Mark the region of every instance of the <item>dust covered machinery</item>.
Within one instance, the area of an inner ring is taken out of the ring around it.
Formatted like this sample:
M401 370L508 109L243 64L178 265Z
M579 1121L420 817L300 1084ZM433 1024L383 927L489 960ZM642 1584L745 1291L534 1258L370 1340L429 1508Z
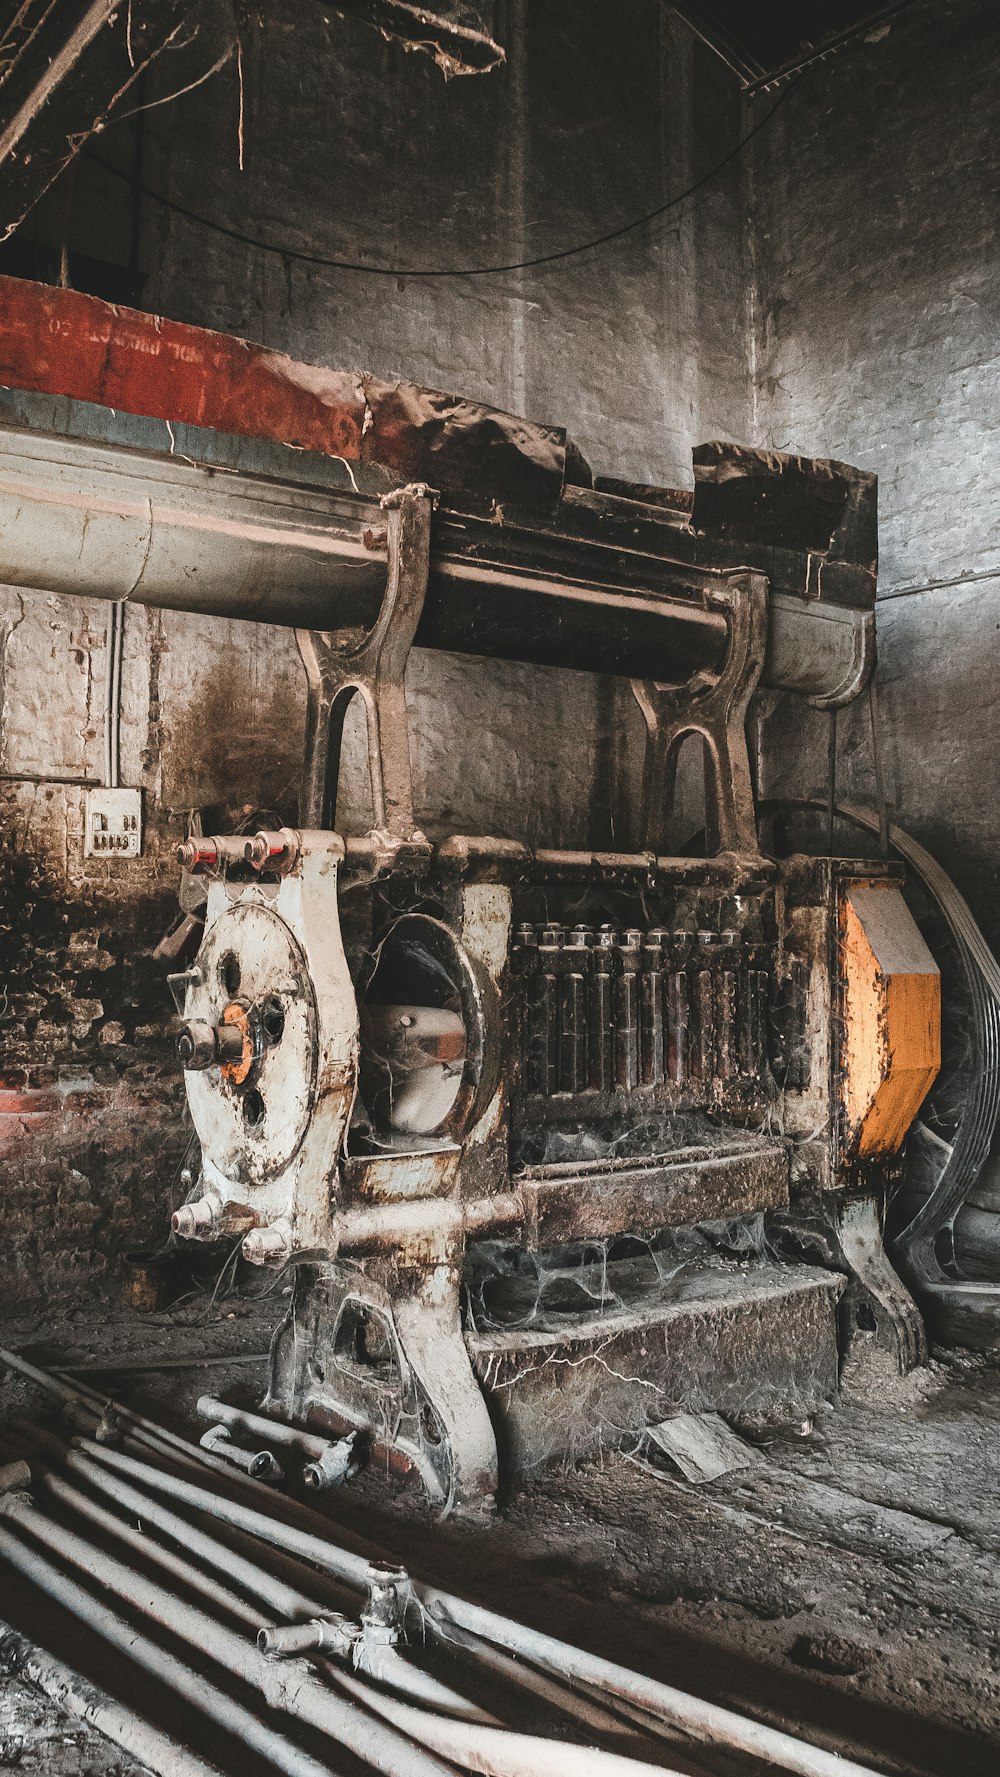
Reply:
M525 633L567 666L604 662L631 682L647 731L640 834L632 852L542 850L476 834L427 842L414 822L403 672L432 588L445 609L433 496L416 484L384 501L386 588L368 626L298 633L311 691L301 823L296 829L189 840L179 851L185 869L208 879L203 941L189 969L173 978L182 1018L178 1049L201 1153L200 1180L172 1220L177 1235L204 1240L240 1236L247 1261L295 1268L291 1308L273 1347L267 1410L317 1428L359 1427L446 1503L489 1500L501 1474L587 1451L685 1407L762 1416L790 1404L805 1412L836 1389L838 1341L861 1325L911 1364L922 1352L921 1320L883 1253L880 1215L904 1136L939 1066L939 977L890 865L801 856L771 860L759 848L744 723L757 685L790 686L834 706L862 688L873 661L874 480L840 466L713 447L696 454L695 505L636 489L577 497L569 516L504 539L521 581L509 604L483 602L466 644L499 657L522 654ZM344 711L356 693L366 704L375 824L370 834L345 838L336 831L336 785ZM705 750L705 857L664 856L679 747L693 732ZM532 561L551 592L556 552L590 548L601 508L601 560L564 569L558 619L543 625L533 604ZM491 571L474 547L466 582ZM649 578L635 581L640 545Z

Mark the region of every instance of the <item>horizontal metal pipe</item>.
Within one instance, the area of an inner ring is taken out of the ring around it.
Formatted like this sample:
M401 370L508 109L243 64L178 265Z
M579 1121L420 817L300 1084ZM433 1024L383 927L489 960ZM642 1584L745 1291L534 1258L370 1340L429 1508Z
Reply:
M387 1720L443 1758L491 1777L640 1777L658 1772L664 1777L681 1777L668 1767L597 1748L566 1743L536 1735L448 1718L379 1692L377 1707ZM364 1697L366 1688L354 1677L338 1668L335 1681L351 1696Z
M84 1721L158 1777L221 1777L218 1768L197 1756L135 1712L0 1620L0 1669L35 1686L60 1709Z
M0 1554L11 1566L84 1624L179 1696L187 1709L195 1708L290 1777L330 1777L330 1766L313 1758L230 1697L92 1595L0 1523Z
M371 1715L346 1696L338 1695L316 1678L305 1661L272 1661L235 1631L130 1568L39 1510L25 1494L17 1493L0 1497L0 1514L136 1610L155 1619L207 1657L256 1686L270 1707L285 1711L336 1740L387 1777L453 1777L446 1767L381 1716Z
M383 598L387 572L383 514L374 496L316 489L259 476L220 471L147 452L0 426L0 584L316 629L371 626ZM432 527L430 585L415 645L680 683L697 670L718 671L727 646L727 617L706 603L706 588L725 587L726 575L671 556L682 538L666 526L641 549L590 540L559 528L505 525L438 512ZM862 688L875 656L872 612L787 592L771 592L764 684L834 703L848 702ZM689 536L679 554L691 555Z
M361 1591L367 1591L369 1561L329 1541L329 1525L325 1538L302 1530L175 1476L159 1471L107 1446L83 1438L78 1446L102 1465L158 1492L163 1493L198 1511L202 1511L269 1541L308 1561L315 1561L349 1585Z
M151 1562L165 1574L196 1592L213 1606L244 1622L255 1634L261 1625L262 1614L214 1577L156 1541L118 1515L102 1506L59 1476L43 1472L37 1479L44 1491L68 1508L117 1540L126 1548Z
M612 1699L620 1697L697 1739L731 1748L802 1777L879 1777L872 1769L813 1746L790 1735L683 1692L438 1589L414 1582L414 1593L433 1621L444 1627L451 1621L573 1682L592 1686Z
M368 629L378 613L386 586L385 514L373 496L321 491L266 478L217 471L144 452L0 426L0 583L76 597L86 596L313 629ZM416 644L527 661L548 659L556 630L563 664L607 671L611 642L617 671L683 682L698 666L712 671L726 653L727 625L724 613L707 609L702 589L705 575L680 563L675 571L652 556L641 584L602 584L608 552L572 539L551 568L498 558L495 527L486 526L475 557L462 551L472 520L435 522L429 592ZM724 588L725 575L707 575Z
M289 1423L269 1419L263 1415L229 1404L209 1395L202 1395L197 1401L195 1410L201 1418L239 1430L260 1439L301 1452L304 1457L320 1460L333 1448L331 1441Z
M445 1239L458 1232L519 1223L525 1215L524 1201L516 1191L462 1201L424 1199L365 1207L352 1207L336 1213L334 1225L340 1249L361 1252L426 1240Z

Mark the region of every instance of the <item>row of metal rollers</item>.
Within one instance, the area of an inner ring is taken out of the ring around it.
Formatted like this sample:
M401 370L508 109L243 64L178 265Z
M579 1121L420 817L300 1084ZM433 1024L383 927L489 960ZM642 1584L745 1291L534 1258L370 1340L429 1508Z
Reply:
M761 1077L767 1066L768 946L747 940L739 930L598 929L548 922L541 925L522 924L516 929L512 964L524 987L522 1061L527 1092L540 1096L586 1092L629 1092L641 1087L703 1085L707 1097L713 1084L742 1076Z

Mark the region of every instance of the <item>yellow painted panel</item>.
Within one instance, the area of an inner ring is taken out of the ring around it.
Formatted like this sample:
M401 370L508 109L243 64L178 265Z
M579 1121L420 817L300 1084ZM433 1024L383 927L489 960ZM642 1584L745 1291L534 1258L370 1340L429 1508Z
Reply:
M940 973L898 889L891 882L849 884L842 896L840 925L843 979L842 1099L845 1113L845 1159L859 1159L897 1152L940 1066Z

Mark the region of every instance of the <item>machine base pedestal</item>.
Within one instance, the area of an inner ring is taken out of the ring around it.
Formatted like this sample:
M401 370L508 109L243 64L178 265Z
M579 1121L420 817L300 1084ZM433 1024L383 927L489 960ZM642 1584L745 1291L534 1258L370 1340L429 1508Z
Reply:
M836 1273L803 1264L705 1259L685 1263L667 1283L616 1279L619 1306L597 1314L536 1314L528 1326L498 1328L449 1339L438 1363L452 1353L448 1377L422 1373L422 1342L401 1312L398 1281L391 1291L361 1270L300 1266L293 1308L274 1341L268 1411L317 1429L363 1428L377 1453L417 1470L431 1498L444 1505L489 1506L497 1485L497 1448L504 1479L517 1479L546 1464L570 1461L621 1445L672 1413L716 1411L743 1422L802 1419L836 1396L838 1387L837 1307L846 1281ZM434 1405L438 1382L450 1405L451 1425L439 1419Z
M573 1460L616 1446L672 1413L716 1411L739 1420L805 1418L838 1393L837 1309L845 1279L817 1267L761 1262L748 1266L707 1260L613 1313L596 1316L540 1316L527 1327L502 1329L466 1336L474 1368L490 1406L504 1476L522 1476L548 1463Z

